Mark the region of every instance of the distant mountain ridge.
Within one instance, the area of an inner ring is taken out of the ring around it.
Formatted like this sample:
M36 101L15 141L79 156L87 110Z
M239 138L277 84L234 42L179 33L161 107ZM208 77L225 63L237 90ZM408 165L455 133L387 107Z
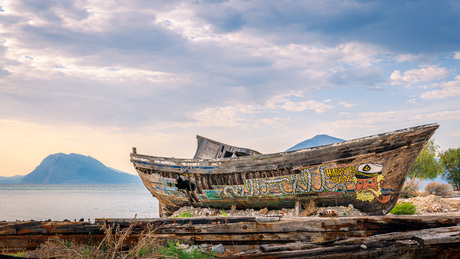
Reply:
M138 176L120 172L120 171L107 167L99 161L89 156L71 153L72 154L56 153L48 156L30 173L22 178L20 184L118 184L141 183L141 181Z
M317 135L310 139L305 140L286 150L287 151L292 151L307 148L315 147L325 145L342 142L346 140L338 138L337 138L329 136L330 135L321 134Z
M14 175L16 176L6 177L0 176L0 184L19 184L24 176L25 175Z

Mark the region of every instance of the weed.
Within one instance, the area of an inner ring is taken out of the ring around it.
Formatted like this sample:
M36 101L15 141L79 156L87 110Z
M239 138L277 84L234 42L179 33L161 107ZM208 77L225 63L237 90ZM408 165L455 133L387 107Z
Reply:
M179 247L180 243L176 243L174 242L168 241L167 245L159 249L159 254L168 258L190 259L195 258L209 258L209 255L204 253L198 249L193 249L187 250Z
M389 212L396 215L412 215L416 213L416 206L409 202L404 202L400 204L398 204Z
M222 208L220 211L221 215L225 217L229 216Z
M180 217L178 218L183 217L193 217L194 215L193 213L186 211L181 213L176 217Z
M28 258L29 256L28 252L24 251L20 251L22 252L10 253L6 253L6 255L16 257L24 258ZM1 253L0 256L1 258Z
M310 216L316 214L318 211L317 207L316 209L316 205L314 201L314 200L311 199L307 202L302 204L304 208L304 211L300 214L303 216Z

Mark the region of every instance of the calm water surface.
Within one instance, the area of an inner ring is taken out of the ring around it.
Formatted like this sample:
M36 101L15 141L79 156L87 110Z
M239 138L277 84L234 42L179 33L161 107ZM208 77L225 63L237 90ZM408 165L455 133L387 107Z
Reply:
M153 218L159 216L158 209L158 202L143 185L0 185L0 221L29 220L62 220L67 219L71 220L84 218L86 222L90 218L92 222L96 218L133 218L137 213L137 218Z

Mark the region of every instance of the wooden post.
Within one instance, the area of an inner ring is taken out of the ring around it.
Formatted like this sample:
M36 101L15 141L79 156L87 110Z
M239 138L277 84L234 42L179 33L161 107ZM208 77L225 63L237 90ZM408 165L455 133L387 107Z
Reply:
M300 216L301 209L301 205L300 201L296 201L295 206L295 216L298 217Z

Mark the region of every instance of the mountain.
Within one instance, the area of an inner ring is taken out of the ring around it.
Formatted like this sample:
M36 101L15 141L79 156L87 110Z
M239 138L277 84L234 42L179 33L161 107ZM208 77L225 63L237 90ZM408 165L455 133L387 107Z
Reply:
M97 160L91 157L77 154L68 154L58 153L49 156L44 159L37 168L23 178L20 184L118 184L141 183L140 179L138 176L125 173L107 167Z
M16 184L20 183L24 176L25 175L14 175L16 176L6 177L0 176L0 184Z
M317 135L312 138L299 143L292 147L286 150L286 151L290 151L307 148L314 147L331 144L346 141L343 139L341 139L333 137L323 134L319 135Z

